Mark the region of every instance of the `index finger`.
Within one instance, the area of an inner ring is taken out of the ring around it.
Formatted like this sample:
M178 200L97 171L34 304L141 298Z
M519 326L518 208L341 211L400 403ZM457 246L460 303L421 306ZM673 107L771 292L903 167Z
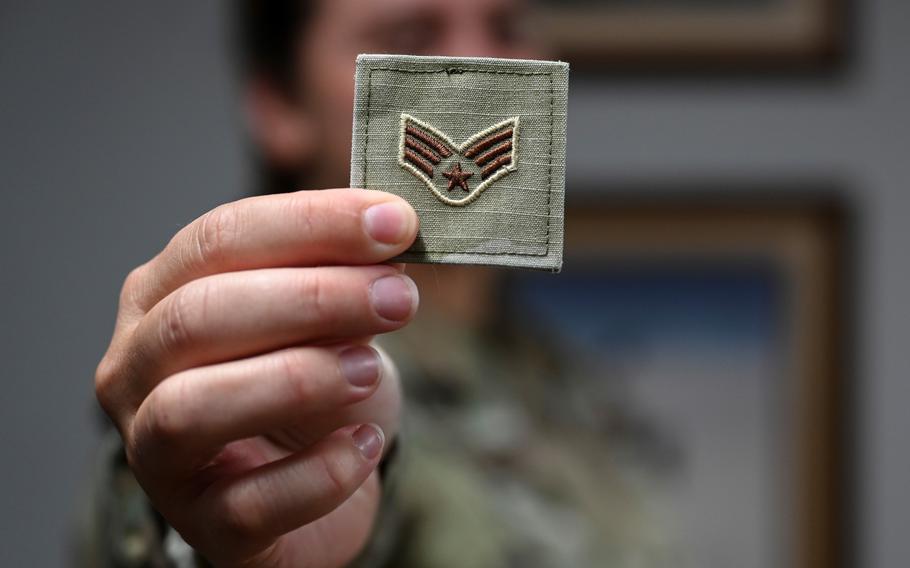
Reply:
M144 313L175 289L192 280L218 273L273 267L374 264L386 261L406 250L414 240L418 226L417 213L402 199L386 192L350 189L339 189L299 191L294 193L252 197L220 206L206 213L179 231L161 253L140 268L130 299Z

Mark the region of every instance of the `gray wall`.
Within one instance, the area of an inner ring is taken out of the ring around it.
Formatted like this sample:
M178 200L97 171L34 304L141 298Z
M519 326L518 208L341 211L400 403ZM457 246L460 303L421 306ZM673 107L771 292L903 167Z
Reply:
M211 206L241 195L248 178L223 45L223 6L217 0L131 4L107 1L59 2L8 0L0 2L0 219L2 255L0 321L3 392L0 403L0 566L62 566L65 558L64 542L90 465L96 431L90 378L109 337L120 280L132 266L154 253L177 228ZM910 347L907 340L910 226L906 175L910 158L910 65L910 4L902 0L859 1L855 58L847 76L836 80L643 81L574 77L570 105L570 171L572 180L602 180L605 188L655 180L687 182L705 177L787 184L791 180L833 181L848 189L859 212L857 386L860 566L895 567L907 565L910 490L905 486L910 465L910 414L904 409L910 397Z

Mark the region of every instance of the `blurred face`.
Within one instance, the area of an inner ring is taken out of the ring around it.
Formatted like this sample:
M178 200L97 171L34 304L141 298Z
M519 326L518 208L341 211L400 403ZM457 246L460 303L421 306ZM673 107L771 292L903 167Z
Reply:
M541 58L544 54L529 30L530 13L526 1L517 0L313 0L317 5L315 14L301 35L297 48L298 81L295 96L291 99L266 85L256 83L250 91L252 126L265 157L284 170L305 172L297 188L310 189L348 186L349 175L355 59L359 53L387 53L421 55L472 56L512 58ZM421 285L422 311L426 312L434 306L451 320L475 326L488 317L497 272L475 267L432 267L413 265L407 271ZM442 280L436 276L443 269L447 275Z
M528 30L529 13L525 1L514 0L320 0L314 17L299 41L297 63L299 71L298 98L295 102L297 116L288 116L302 129L299 146L300 167L309 173L309 187L346 186L348 182L355 58L359 53L389 53L423 55L474 56L516 58L536 58L541 56Z

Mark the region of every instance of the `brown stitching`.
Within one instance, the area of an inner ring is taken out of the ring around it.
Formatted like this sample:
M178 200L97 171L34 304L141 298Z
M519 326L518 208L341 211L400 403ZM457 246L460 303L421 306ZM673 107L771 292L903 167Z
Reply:
M492 135L478 142L465 152L464 156L468 158L472 158L477 154L497 143L513 136L513 128L508 129Z
M456 164L450 168L448 172L443 172L443 176L449 180L447 191L452 191L456 185L461 187L466 192L470 192L466 179L472 177L473 172L465 172L461 169L460 162L456 162Z
M511 154L507 154L501 156L484 168L481 173L482 179L486 179L488 177L501 167L507 165L511 163Z
M499 155L505 152L511 151L512 147L512 140L508 140L494 147L478 157L474 161L479 166L483 166L483 165Z
M438 164L441 160L441 157L436 153L414 139L409 137L406 137L405 145L423 156L434 164Z
M451 151L446 146L422 130L409 125L408 125L405 130L407 134L412 135L438 152L443 157L448 157L451 155Z
M410 149L406 149L404 153L406 158L412 163L418 167L431 178L433 178L433 171L434 169L432 165Z

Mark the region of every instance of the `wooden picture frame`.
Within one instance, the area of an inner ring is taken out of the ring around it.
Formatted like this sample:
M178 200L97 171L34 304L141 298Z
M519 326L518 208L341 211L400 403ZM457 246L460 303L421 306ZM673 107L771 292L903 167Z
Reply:
M851 227L850 209L835 196L730 196L725 193L692 194L680 193L671 195L615 196L570 200L567 205L565 275L609 265L692 267L726 266L759 261L772 269L786 291L781 351L785 355L780 392L775 394L789 418L780 425L781 452L773 465L787 481L776 523L788 527L780 542L783 565L795 568L836 568L849 565L850 545L846 529L849 504L847 457L850 442L846 406L850 356L847 341ZM591 317L600 317L592 306Z
M549 1L539 2L538 28L560 56L578 67L604 67L630 69L687 67L736 69L761 67L776 68L818 67L835 60L840 52L844 38L841 1L837 0L797 0L718 2L699 2L691 0L658 0L647 2L580 0L572 2Z

